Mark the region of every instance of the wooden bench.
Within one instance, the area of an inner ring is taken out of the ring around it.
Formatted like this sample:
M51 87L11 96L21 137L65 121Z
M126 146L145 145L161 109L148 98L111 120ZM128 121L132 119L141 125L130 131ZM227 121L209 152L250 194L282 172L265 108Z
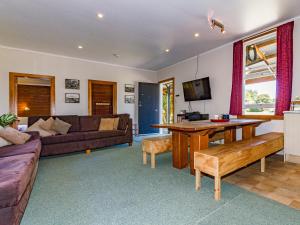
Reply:
M194 167L196 171L195 184L196 190L199 190L201 186L201 172L214 176L215 184L215 200L220 200L221 196L221 177L246 166L258 160L261 160L261 172L265 172L265 157L283 149L284 145L283 138L283 133L277 133L273 132L270 133L254 137L248 140L234 142L230 144L221 145L213 147L203 150L194 153Z
M172 150L172 137L171 135L168 135L164 136L160 136L149 138L144 139L142 142L143 160L143 164L146 165L147 163L147 154L150 154L151 158L151 168L155 168L155 155L163 153L168 152Z

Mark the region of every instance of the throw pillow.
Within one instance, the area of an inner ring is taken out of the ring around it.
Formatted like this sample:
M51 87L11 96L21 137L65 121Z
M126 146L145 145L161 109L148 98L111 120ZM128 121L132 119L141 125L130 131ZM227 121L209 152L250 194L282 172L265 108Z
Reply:
M39 120L30 126L27 130L28 131L36 131L40 133L38 134L42 137L53 136L54 134L45 130L40 127L41 124L45 122L43 119L39 119Z
M64 121L57 118L56 118L53 124L52 129L53 130L60 134L67 134L72 125L68 123L64 122Z
M100 125L98 130L101 131L115 130L114 129L114 125L115 119L113 118L101 118Z
M2 147L7 146L12 144L12 143L8 141L3 138L0 137L0 147Z
M0 137L1 137L10 142L14 144L23 144L30 139L31 136L29 134L25 133L23 133L9 126L2 129L0 129Z
M114 117L114 121L113 130L118 130L119 121L119 117L115 118Z
M7 146L13 144L9 142L8 141L1 137L0 138L0 147L2 147ZM5 129L1 126L0 125L0 130L3 129Z
M42 124L41 122L39 126L43 129L47 131L50 131L52 128L54 121L55 120L51 117L49 118L45 121L42 122Z

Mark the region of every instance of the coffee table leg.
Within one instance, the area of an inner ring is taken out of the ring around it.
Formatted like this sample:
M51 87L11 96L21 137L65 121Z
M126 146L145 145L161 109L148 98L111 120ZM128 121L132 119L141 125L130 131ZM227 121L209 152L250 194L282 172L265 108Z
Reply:
M178 169L182 169L188 166L188 137L184 133L176 131L172 131L172 143L173 147L172 151L173 167Z
M193 175L195 175L194 162L194 152L199 150L208 148L209 138L209 136L207 132L206 134L200 133L191 133L190 138L190 173Z

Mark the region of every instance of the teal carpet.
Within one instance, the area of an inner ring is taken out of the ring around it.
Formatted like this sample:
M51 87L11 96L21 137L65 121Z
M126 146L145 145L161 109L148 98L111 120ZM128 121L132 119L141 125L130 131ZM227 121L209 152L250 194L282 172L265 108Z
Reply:
M21 225L205 225L285 225L300 224L300 212L275 202L255 195L230 184L223 183L222 190L222 200L218 202L214 201L213 194L213 181L209 178L204 178L201 191L197 192L194 189L194 177L190 175L188 170L176 170L171 167L171 154L158 155L157 160L157 169L151 169L149 165L143 167L139 142L132 147L122 146L95 151L89 156L82 153L44 159L40 160L38 175L31 195L29 203L22 221Z

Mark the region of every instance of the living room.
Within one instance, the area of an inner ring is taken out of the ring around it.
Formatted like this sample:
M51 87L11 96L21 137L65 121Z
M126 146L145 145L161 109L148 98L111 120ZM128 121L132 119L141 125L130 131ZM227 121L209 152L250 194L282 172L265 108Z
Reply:
M86 1L5 1L0 2L0 91L1 95L0 120L0 225L77 224L283 224L300 224L300 153L297 147L300 98L299 84L300 34L300 6L297 1L255 1L242 3L236 0L225 4L221 0L184 2L180 1Z

